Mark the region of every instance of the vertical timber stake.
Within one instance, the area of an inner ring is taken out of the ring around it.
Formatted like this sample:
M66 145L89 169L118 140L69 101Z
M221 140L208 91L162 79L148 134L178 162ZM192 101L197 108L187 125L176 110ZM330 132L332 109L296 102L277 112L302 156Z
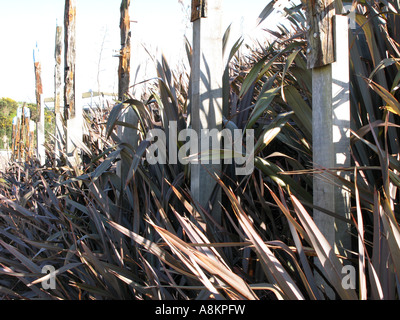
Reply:
M55 161L54 165L57 166L61 158L61 154L63 150L63 144L65 140L64 135L64 129L61 111L62 91L62 72L61 68L62 56L62 26L56 26L55 47L55 96L54 101L55 123Z
M31 148L29 136L30 132L30 110L29 108L25 106L25 102L22 108L22 129L23 145L24 161L27 162L31 159L31 152L30 148Z
M118 74L119 78L118 91L118 97L120 101L123 101L125 96L129 89L130 77L130 65L131 47L130 40L131 36L130 27L130 19L129 12L130 0L122 0L120 8L120 24L121 44L121 48L119 58L119 65Z
M345 219L350 219L350 198L348 190L339 187L340 181L332 181L332 177L323 171L327 168L336 168L338 176L348 179L348 176L339 169L350 166L350 101L348 30L348 20L346 16L335 15L334 0L307 0L308 35L307 66L312 69L312 97L313 155L314 169L321 170L321 174L314 174L313 185L313 198L314 206L323 208L335 213ZM351 250L351 242L349 224L340 219L332 217L314 208L313 218L322 233L337 253L346 256L347 250ZM327 293L330 298L334 298L334 293L328 289Z
M64 19L65 27L65 71L64 78L65 82L64 95L64 118L67 120L75 117L75 66L76 50L75 46L76 28L76 9L75 0L65 0L65 15Z
M41 78L41 63L39 57L39 51L36 43L36 47L34 51L34 63L35 75L36 91L35 89L36 95L36 100L38 113L37 126L36 124L37 132L37 156L40 164L42 167L45 163L45 149L44 145L45 141L45 130L44 123L45 125L44 112L44 107L43 90Z
M122 103L125 99L129 89L130 79L130 67L131 47L130 40L131 36L130 29L130 17L129 12L130 0L122 0L120 8L120 25L121 47L119 58L119 64L118 75L119 79L118 92L118 98ZM128 144L136 150L139 140L139 134L138 130L131 127L120 125L117 128L117 134L121 142ZM125 186L132 160L125 155L125 152L121 151L121 161L117 161L116 172L121 181L121 191ZM131 125L137 128L139 127L139 119L135 111L128 105L121 113L119 120L124 123Z
M210 1L202 0L192 0L192 9L191 20L193 23L193 45L192 68L191 116L192 129L197 132L199 141L198 146L203 146L202 131L206 130L210 131L216 129L220 132L222 125L222 82L223 68L222 45L222 0L214 0ZM221 217L219 205L220 199L220 192L213 177L214 173L221 175L221 164L212 164L207 161L200 160L199 163L191 163L191 191L194 198L202 207L211 212L212 216L216 222L220 223ZM195 217L202 225L204 222L201 217ZM208 149L211 149L210 139L207 137ZM217 141L221 143L220 136ZM212 203L209 199L213 199Z
M15 116L12 121L12 148L11 157L12 161L15 161L16 159L16 151L17 133L17 123L18 121L16 116Z
M76 103L77 98L76 91L76 84L75 80L76 72L75 65L76 67L76 0L65 0L65 16L64 14L65 34L64 38L65 46L65 64L64 79L65 83L64 92L64 118L66 122L67 131L66 136L66 146L67 162L73 167L77 166L80 162L78 153L79 146L82 142L82 128L83 124L82 111L82 106Z

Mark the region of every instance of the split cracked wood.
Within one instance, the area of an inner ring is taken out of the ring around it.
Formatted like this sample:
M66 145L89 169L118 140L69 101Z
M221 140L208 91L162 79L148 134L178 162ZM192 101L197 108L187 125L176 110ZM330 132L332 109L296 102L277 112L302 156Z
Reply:
M65 84L64 91L64 120L66 124L66 152L68 164L74 168L78 166L81 162L79 151L82 145L83 137L83 114L82 103L77 103L79 97L76 93L76 0L65 0L65 7L64 22L65 34L64 38L65 46L65 61L64 80Z
M76 49L75 41L76 37L76 0L65 0L65 15L64 19L65 25L65 68L64 79L65 83L64 92L64 116L65 120L71 119L75 117L75 71Z
M131 47L130 40L131 36L130 27L130 19L129 12L130 0L122 0L120 10L121 17L120 20L121 48L119 58L119 65L118 74L119 78L118 91L118 97L121 102L127 93L129 89L130 79L130 63Z
M191 22L193 22L201 18L203 18L207 17L207 1L205 0L192 0L191 9Z
M335 13L334 2L333 0L306 0L307 30L307 38L308 42L307 57L307 67L311 69L312 68L321 67L329 64L335 62L335 57L333 35L333 17Z

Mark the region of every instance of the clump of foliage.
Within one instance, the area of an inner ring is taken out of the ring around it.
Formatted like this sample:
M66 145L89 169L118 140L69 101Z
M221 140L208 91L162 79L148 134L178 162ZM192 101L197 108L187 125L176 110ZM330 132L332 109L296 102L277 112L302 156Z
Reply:
M12 126L13 118L17 115L17 111L18 107L24 106L30 109L31 120L36 122L38 118L37 105L32 103L20 103L10 98L4 98L4 97L0 99L0 149L4 149L11 148L12 142ZM54 132L54 118L54 112L45 107L45 126L46 138L50 140L52 137L51 132ZM4 142L3 137L7 136L6 145Z
M8 147L4 144L3 137L6 136L9 142L11 141L12 131L12 121L17 112L18 104L17 102L9 98L1 98L0 103L0 138L1 136L0 143L0 148L5 149Z

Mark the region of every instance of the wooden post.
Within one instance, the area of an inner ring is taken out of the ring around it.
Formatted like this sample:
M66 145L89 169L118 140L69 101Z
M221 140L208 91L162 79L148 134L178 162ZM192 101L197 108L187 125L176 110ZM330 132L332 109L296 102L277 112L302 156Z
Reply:
M329 65L335 61L333 31L333 17L335 13L334 0L307 0L307 6L306 10L307 14L308 29L307 36L308 43L307 68L315 68Z
M62 98L62 72L61 68L62 56L62 27L57 25L56 29L55 44L55 96L54 101L55 123L55 167L60 161L62 152L65 139L64 135L65 135L62 116L60 107Z
M76 103L77 99L75 78L76 72L75 65L76 67L76 0L65 0L65 16L64 14L65 34L64 39L65 45L65 68L64 79L65 83L64 92L64 118L66 122L67 131L66 136L66 151L68 164L74 167L80 164L79 155L79 146L82 142L82 138L83 132L82 127L83 123L82 112L82 106Z
M308 28L308 67L312 68L313 148L313 161L315 169L349 167L350 163L350 122L349 75L348 22L347 17L335 15L334 0L321 0L315 1L307 0ZM348 190L337 187L331 176L323 173L314 175L313 186L314 205L335 213L345 218L350 218L350 199ZM351 241L348 224L314 208L313 218L320 230L338 254L347 255L346 249L351 250ZM335 296L332 290L327 290L327 294L331 299ZM346 177L343 173L338 172L341 176Z
M16 153L17 157L16 158L19 164L21 161L21 120L22 114L21 107L18 107L17 112L17 123L16 132L17 130L16 139L16 146L17 150Z
M120 8L120 24L121 46L121 50L119 56L119 64L118 75L119 79L118 90L118 101L124 101L126 95L129 89L130 79L130 66L131 48L130 39L131 35L130 30L130 17L129 12L130 0L122 0ZM118 126L117 130L117 134L122 143L128 143L135 149L137 148L139 141L139 134L138 130L124 126ZM131 163L121 154L121 161L117 162L116 172L121 180L121 186L124 187ZM139 126L139 120L135 111L132 108L128 107L120 114L120 121L134 126L138 128Z
M130 77L130 67L131 45L130 40L131 36L130 27L130 17L129 12L130 0L122 0L120 8L120 24L121 44L121 48L119 58L119 65L118 74L119 78L118 89L118 99L123 102L125 94L129 91Z
M349 58L349 25L347 16L335 15L335 44L336 60L332 65L332 112L332 123L334 151L334 168L347 168L351 166L350 151L350 129L351 125L350 114L350 81ZM336 248L338 253L344 256L350 256L345 249L351 250L350 224L336 219L335 224L335 230ZM335 212L347 219L351 219L351 209L350 190L335 186ZM344 171L338 171L338 175L350 181L349 174Z
M75 45L76 31L76 7L75 0L65 0L65 14L64 18L65 30L65 68L64 79L65 83L64 92L64 117L66 120L71 119L75 117L75 69L76 49Z
M16 115L13 119L12 124L12 161L14 161L16 160L16 156L17 140L17 127L18 119Z
M33 158L33 154L34 138L35 122L32 120L30 120L29 123L29 156L31 160Z
M198 146L201 146L201 129L216 129L220 131L222 127L222 73L223 69L222 50L222 0L215 0L209 1L203 0L199 1L192 0L193 41L192 76L191 111L191 120L192 128L197 132L199 141ZM214 219L219 223L221 219L219 205L220 197L220 192L216 193L214 189L216 182L212 175L214 171L220 176L221 164L213 164L201 162L191 164L191 191L194 198L202 206L211 212ZM214 208L210 207L209 199L212 195L216 196ZM196 217L196 220L202 223L201 217Z
M30 152L29 147L30 149L29 143L30 123L30 110L29 108L25 106L25 102L24 105L22 109L22 127L21 131L22 131L21 137L22 135L23 152L24 162L28 162L30 158Z
M40 164L42 167L45 163L45 149L44 145L45 141L45 123L44 110L43 91L41 77L41 63L39 57L39 51L36 43L36 48L34 51L34 65L35 69L36 89L36 100L38 113L37 126L37 156Z

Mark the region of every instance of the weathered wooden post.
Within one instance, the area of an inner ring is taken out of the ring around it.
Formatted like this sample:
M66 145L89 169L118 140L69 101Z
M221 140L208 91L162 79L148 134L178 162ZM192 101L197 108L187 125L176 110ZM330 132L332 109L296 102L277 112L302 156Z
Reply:
M30 128L30 109L24 105L22 109L23 109L22 123L23 123L22 127L23 145L25 162L28 162L30 158L30 146L29 142Z
M80 162L79 153L79 146L82 142L82 138L83 132L82 128L83 124L82 111L82 106L77 104L76 85L75 81L76 69L75 70L76 62L76 0L65 0L65 6L64 25L65 58L64 83L65 81L64 94L64 118L66 122L66 146L67 162L73 167L77 166Z
M12 128L11 145L11 159L13 162L14 158L14 154L15 142L16 126L16 117L14 117L12 121Z
M348 31L348 20L346 16L335 15L334 0L319 0L315 1L307 0L308 30L308 37L307 62L308 68L312 68L313 148L313 161L315 169L330 168L341 168L350 166L350 103ZM314 175L313 186L314 205L328 210L350 220L350 199L348 190L335 186L332 177L323 173ZM351 240L348 224L314 208L313 217L316 224L337 253L346 256L347 250L351 249ZM345 178L346 175L338 169L338 174ZM328 291L328 296L333 297L333 292Z
M54 165L56 166L59 162L61 158L61 154L64 148L65 134L61 110L60 111L62 96L62 72L61 68L62 58L62 26L56 26L55 47L55 83L54 111L55 113L55 161Z
M130 37L131 39L130 24L130 17L129 12L130 0L122 0L120 8L120 26L121 44L121 48L119 56L119 65L118 74L119 78L118 89L118 97L121 102L124 98L129 89L130 79L130 66L131 48L131 44Z
M193 41L192 72L191 115L191 119L192 127L197 133L199 140L198 146L201 146L201 130L206 129L211 130L216 128L219 132L222 128L222 82L223 68L222 45L222 0L214 0L210 1L202 0L192 0L192 9L191 20L193 23ZM200 161L200 163L191 163L191 191L194 198L202 206L211 212L214 219L218 222L221 220L219 204L220 198L220 192L213 194L216 182L213 176L213 171L220 175L221 168L221 164L212 163ZM211 195L216 196L214 207L212 209L209 202ZM202 223L201 217L196 217L196 220ZM209 149L211 149L211 144L208 139Z
M18 120L17 127L17 144L16 142L17 148L17 157L19 164L21 161L21 143L22 145L21 138L22 140L21 131L21 126L22 120L21 122L22 116L22 108L20 107L18 107L17 112L17 122Z
M33 120L29 120L29 158L31 159L33 158L33 154L34 138L35 122Z
M12 161L15 161L17 157L17 152L16 154L17 146L17 132L18 122L18 118L16 115L13 119L12 124Z
M45 141L45 126L44 107L43 91L41 77L41 63L39 57L39 49L36 43L36 48L34 51L34 62L36 85L36 99L38 114L36 129L37 133L37 156L40 164L42 167L45 163L45 149L44 145Z
M119 80L118 85L118 100L122 102L124 101L129 90L130 78L131 41L130 22L129 8L130 4L130 0L122 0L120 8L120 25L121 47L119 58L119 63L118 76ZM117 134L122 143L130 144L134 148L138 147L139 140L139 135L138 130L125 126L117 126ZM131 164L128 161L121 153L121 160L117 164L116 171L121 180L121 187L125 186L126 179ZM137 115L133 109L127 106L122 112L120 116L120 121L138 127L139 125L139 120Z

